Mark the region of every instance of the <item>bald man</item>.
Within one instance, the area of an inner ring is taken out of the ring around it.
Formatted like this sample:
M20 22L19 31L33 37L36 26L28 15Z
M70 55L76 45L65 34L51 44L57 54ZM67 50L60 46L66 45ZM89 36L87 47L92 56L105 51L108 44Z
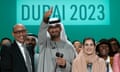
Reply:
M12 34L15 40L14 41L11 46L12 47L7 48L3 48L6 49L2 51L1 62L1 72L33 72L32 69L31 59L30 58L28 54L29 54L25 48L24 43L27 33L26 35L26 28L21 24L17 24L13 27L13 31Z

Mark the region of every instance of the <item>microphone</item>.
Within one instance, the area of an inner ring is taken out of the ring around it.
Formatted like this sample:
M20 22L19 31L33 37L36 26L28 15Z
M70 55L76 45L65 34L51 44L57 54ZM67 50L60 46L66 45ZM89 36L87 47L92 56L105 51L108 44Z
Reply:
M87 66L88 71L92 72L92 63L88 63Z
M88 63L87 65L88 67L92 67L92 63Z
M61 57L62 59L64 55L62 54L64 53L56 52L56 57ZM59 65L60 68L63 68L63 66Z
M57 52L56 53L56 57L60 57L63 58L63 53Z

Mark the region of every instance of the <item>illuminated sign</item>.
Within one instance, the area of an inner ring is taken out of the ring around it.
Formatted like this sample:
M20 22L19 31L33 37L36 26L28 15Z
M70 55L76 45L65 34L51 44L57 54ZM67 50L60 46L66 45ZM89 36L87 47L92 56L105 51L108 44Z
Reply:
M17 5L16 3L17 7L17 21L18 23L22 23L26 25L39 25L41 23L43 16L43 15L45 12L45 11L49 10L52 5L53 7L53 12L51 17L59 17L64 25L109 25L110 23L110 19L109 4L109 0L17 0Z

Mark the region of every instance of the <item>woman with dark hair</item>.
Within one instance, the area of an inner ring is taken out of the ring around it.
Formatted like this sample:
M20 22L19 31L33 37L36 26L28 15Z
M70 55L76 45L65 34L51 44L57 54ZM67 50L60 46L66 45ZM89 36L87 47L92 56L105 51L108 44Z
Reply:
M73 72L106 72L106 70L105 61L101 58L99 58L96 54L96 50L95 52L96 47L95 40L92 38L85 38L83 41L83 49L82 50L73 62L72 71Z
M112 52L113 56L112 54L113 58L113 72L120 72L120 46L119 41L115 38L111 38L109 41L112 47Z
M113 72L120 72L120 52L118 53L116 53L113 58Z
M120 46L119 42L116 38L113 38L109 39L109 42L112 48L111 55L114 56L119 50Z

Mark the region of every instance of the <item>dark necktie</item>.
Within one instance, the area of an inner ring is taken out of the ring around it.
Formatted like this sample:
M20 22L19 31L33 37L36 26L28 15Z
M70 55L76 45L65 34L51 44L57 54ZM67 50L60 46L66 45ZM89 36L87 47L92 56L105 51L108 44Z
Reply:
M32 72L32 65L30 56L26 48L24 47L26 46L23 46L26 59L25 63L26 63L27 68L28 72Z
M106 63L107 71L108 72L109 72L109 63Z

